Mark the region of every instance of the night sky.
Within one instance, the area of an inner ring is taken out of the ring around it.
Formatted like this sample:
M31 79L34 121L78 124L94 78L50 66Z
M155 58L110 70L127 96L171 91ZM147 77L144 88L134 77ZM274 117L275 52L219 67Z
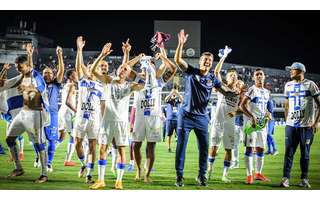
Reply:
M0 32L3 33L6 27L12 25L17 25L20 19L29 21L33 20L37 22L37 33L41 34L47 37L54 39L55 43L64 47L71 47L75 48L75 36L82 35L87 39L86 50L100 50L105 42L110 41L113 43L114 55L121 55L121 42L126 40L129 37L133 46L132 53L137 53L141 52L150 53L150 39L153 35L153 20L201 20L202 34L201 47L202 51L214 51L216 56L217 50L227 44L232 47L233 51L228 58L227 62L248 65L254 65L264 67L281 68L281 69L295 61L299 61L305 64L308 72L312 72L316 73L320 53L319 49L320 45L320 34L319 27L320 11L1 11L0 16Z

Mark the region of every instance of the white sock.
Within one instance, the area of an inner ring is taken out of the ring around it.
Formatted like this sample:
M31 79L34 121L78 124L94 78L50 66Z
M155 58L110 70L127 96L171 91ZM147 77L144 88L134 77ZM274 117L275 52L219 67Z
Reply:
M68 143L67 152L67 159L66 159L68 162L71 161L72 157L73 154L75 149L75 145L74 142L70 142Z
M87 175L85 176L92 176L92 173L94 169L94 163L87 163Z
M41 165L41 175L47 176L47 152L44 150L46 149L42 150L39 152Z
M246 153L245 158L245 163L247 176L252 175L254 174L252 174L253 170L253 158L251 153L251 155L247 155Z
M107 161L105 160L99 160L98 163L98 180L100 181L104 181L105 172L106 166Z
M264 157L263 153L257 153L256 156L256 172L258 173L262 173L263 166L264 162Z
M111 170L114 170L116 168L117 154L117 149L112 147L111 153L112 157L112 161Z
M132 165L134 165L134 160L130 160L129 164Z
M85 157L83 156L78 158L80 159L79 160L82 166L86 166L86 164Z
M117 181L122 181L123 176L124 174L125 168L125 164L123 163L117 163Z
M224 164L223 176L227 176L228 174L228 173L230 166L231 162L226 160L225 159Z
M215 157L208 156L208 166L209 170L212 170L213 169L213 165L215 160Z

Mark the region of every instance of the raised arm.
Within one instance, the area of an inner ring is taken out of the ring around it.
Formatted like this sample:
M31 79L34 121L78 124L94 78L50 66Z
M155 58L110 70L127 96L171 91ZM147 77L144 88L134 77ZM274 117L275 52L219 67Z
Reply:
M139 62L141 58L145 56L145 55L146 54L142 53L140 54L134 58L128 61L127 63L131 68Z
M97 58L92 65L91 70L92 74L97 77L97 79L105 83L110 83L112 81L112 77L106 74L101 74L98 69L98 66L101 61L113 51L111 48L112 44L110 43L106 43L108 44L105 44L100 54Z
M133 82L132 84L131 82L131 87L130 85L131 91L138 91L144 89L144 84L141 84Z
M129 43L129 39L127 39L126 43L123 43L122 41L122 49L124 56L123 54L123 59L122 64L127 63L129 60L129 54L131 50L131 45Z
M174 58L175 62L182 71L186 71L188 67L188 65L182 58L183 49L184 45L187 40L188 36L188 34L186 35L183 29L182 29L178 35L178 44Z
M83 57L82 52L83 48L85 45L85 41L84 41L82 36L78 36L76 41L77 45L77 53L76 58L75 67L79 80L83 77L82 64L83 66Z
M63 55L62 49L59 45L56 50L56 52L58 59L58 64L57 79L56 77L57 82L62 83L64 74L65 66L64 68Z
M219 51L219 55L220 59L218 63L215 68L214 73L214 74L221 83L222 81L221 75L220 73L224 62L228 55L232 50L232 49L227 46L226 45L224 49L220 49Z
M32 44L33 43L27 43L26 47L27 55L27 59L28 59L27 61L29 66L33 68L33 56L34 48Z

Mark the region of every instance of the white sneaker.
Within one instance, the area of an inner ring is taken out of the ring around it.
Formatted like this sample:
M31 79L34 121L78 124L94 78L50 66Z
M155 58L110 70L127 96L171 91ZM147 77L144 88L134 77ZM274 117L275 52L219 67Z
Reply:
M300 183L299 182L299 187L310 188L311 188L311 186L308 179L302 179Z
M288 178L284 177L283 177L281 182L280 185L282 187L289 188L290 187L289 180Z
M231 181L228 176L222 176L222 179L221 180L225 183L231 183Z
M52 165L47 165L47 172L53 173L51 172L53 172L53 168Z
M271 154L274 156L280 154L278 153L280 152L276 151Z
M40 158L35 158L34 165L35 169L36 168L42 167L41 166Z

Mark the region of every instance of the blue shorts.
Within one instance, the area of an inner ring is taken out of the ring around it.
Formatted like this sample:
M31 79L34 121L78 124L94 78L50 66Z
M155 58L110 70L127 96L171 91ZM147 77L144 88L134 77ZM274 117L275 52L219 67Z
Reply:
M50 126L45 127L44 130L45 128L45 133L47 140L51 141L56 140L58 140L58 113L56 112L50 112L50 117L51 121L50 122Z
M177 134L177 120L166 120L166 135L169 136L173 135L174 130Z

